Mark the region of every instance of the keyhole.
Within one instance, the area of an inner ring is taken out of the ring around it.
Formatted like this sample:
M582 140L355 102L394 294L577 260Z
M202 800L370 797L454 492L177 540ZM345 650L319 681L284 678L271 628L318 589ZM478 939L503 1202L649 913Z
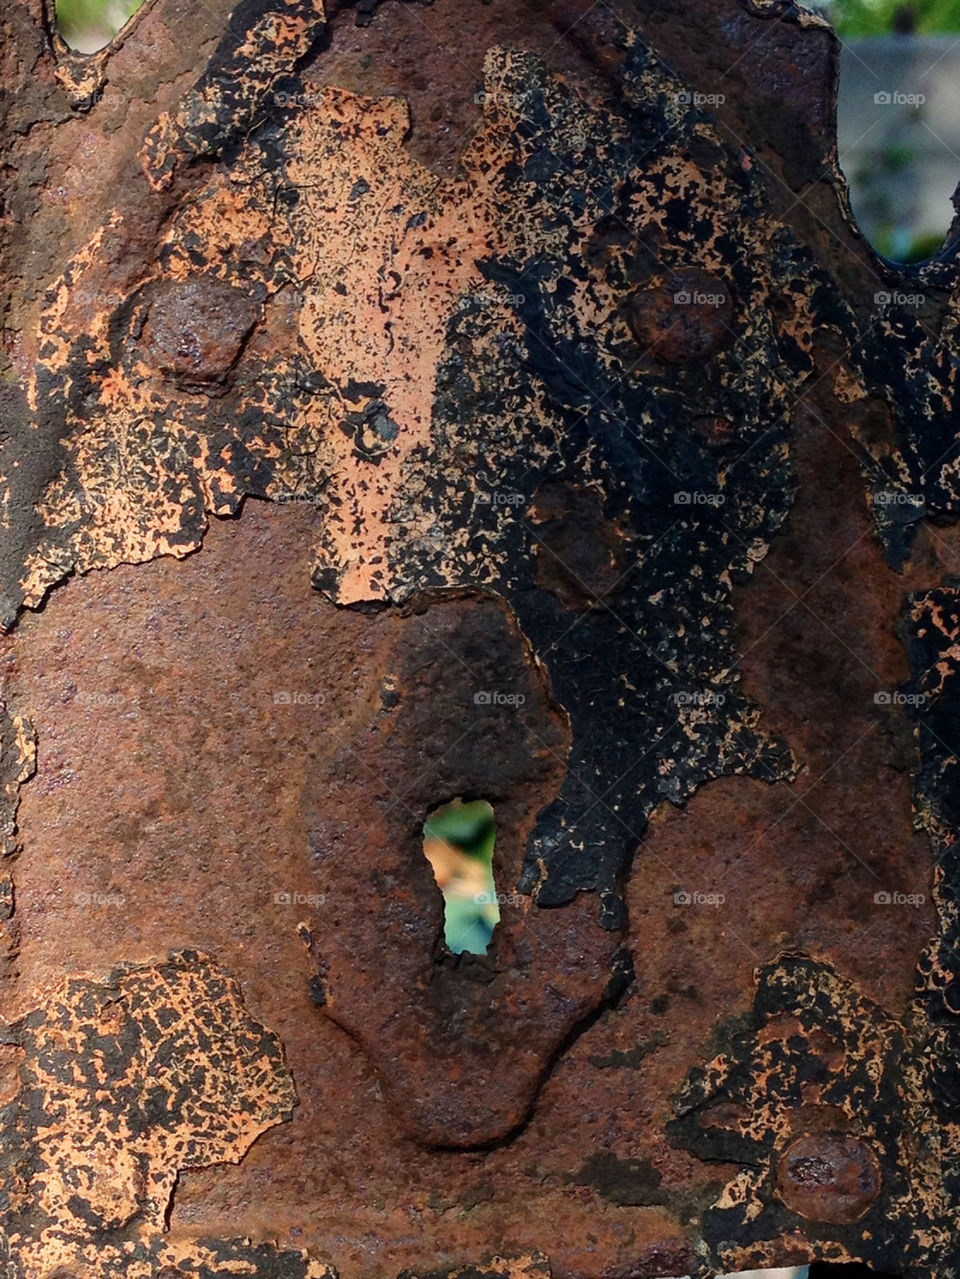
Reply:
M434 810L423 825L424 853L431 866L444 899L446 946L455 953L485 954L500 915L492 868L495 834L494 810L488 802L481 800L467 802L457 799Z

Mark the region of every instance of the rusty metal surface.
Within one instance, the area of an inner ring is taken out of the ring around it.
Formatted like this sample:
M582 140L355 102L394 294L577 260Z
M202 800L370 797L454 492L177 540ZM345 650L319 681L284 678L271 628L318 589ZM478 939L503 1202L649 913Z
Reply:
M637 1279L830 1257L920 1276L953 1274L956 1233L954 672L956 511L954 268L948 255L909 279L872 260L847 219L829 133L836 51L825 25L789 4L649 5L380 4L325 15L307 0L206 7L192 27L176 3L146 6L117 49L83 62L46 39L34 4L4 20L24 57L7 68L24 93L5 108L11 155L5 432L3 834L5 1123L0 1210L11 1275L320 1275L477 1274ZM442 903L421 848L426 813L460 794L494 803L503 918L488 957L453 957L442 944ZM182 1100L165 1101L173 1126L147 1120L153 1059L138 1046L157 1016L205 1107L198 1121L237 1138L203 1153ZM250 1090L226 1066L238 1026L250 1040ZM891 281L926 292L922 309L877 299ZM73 1119L41 1135L35 1113L55 1097Z

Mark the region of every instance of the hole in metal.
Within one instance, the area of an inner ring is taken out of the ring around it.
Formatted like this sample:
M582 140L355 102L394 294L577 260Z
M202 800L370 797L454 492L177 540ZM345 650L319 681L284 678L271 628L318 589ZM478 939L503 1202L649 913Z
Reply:
M444 899L446 944L453 953L485 954L500 915L493 875L492 862L495 839L494 811L490 804L482 800L465 802L457 799L431 812L423 826L424 850Z
M70 48L79 53L93 53L106 46L143 4L143 0L56 0L56 16L59 33Z
M924 261L938 252L954 217L951 197L960 172L960 46L960 3L954 0L819 0L818 10L832 22L842 43L837 117L839 162L849 182L852 211L864 235L884 258L904 263Z

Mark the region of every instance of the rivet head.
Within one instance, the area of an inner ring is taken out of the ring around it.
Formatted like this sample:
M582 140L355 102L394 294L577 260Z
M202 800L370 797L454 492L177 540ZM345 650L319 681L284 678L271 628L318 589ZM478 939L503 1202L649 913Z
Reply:
M644 353L656 359L670 363L691 363L707 359L730 340L734 309L730 287L721 279L698 268L684 268L651 282L633 294L629 302L629 322L635 338Z
M729 418L713 415L702 415L695 417L692 421L692 426L700 438L708 445L717 447L729 444L735 437L735 425Z
M625 531L603 517L602 505L595 491L558 480L547 480L537 491L529 511L532 522L539 527L536 540L537 584L555 595L567 609L581 611L614 596L625 575Z
M156 366L183 387L205 386L222 381L238 356L245 339L258 319L258 307L250 296L227 282L210 275L199 275L183 281L164 281L157 289L151 302L144 336L148 353Z
M806 1134L793 1142L781 1157L777 1172L777 1189L780 1197L789 1209L808 1220L833 1224L851 1224L863 1217L879 1194L882 1180L879 1162L868 1144L856 1136L838 1133Z

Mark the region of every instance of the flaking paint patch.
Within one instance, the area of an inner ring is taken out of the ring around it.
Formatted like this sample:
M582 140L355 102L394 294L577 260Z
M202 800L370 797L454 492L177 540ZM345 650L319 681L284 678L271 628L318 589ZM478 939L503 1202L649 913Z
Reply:
M177 170L197 160L219 156L255 124L258 113L266 108L266 98L281 77L292 72L324 31L325 17L322 0L242 0L231 15L229 27L200 79L175 112L162 114L146 136L139 157L151 186L159 192L171 187Z
M717 1054L692 1073L679 1096L670 1135L703 1158L739 1163L743 1167L703 1217L701 1258L706 1265L727 1271L774 1263L788 1254L797 1264L818 1259L864 1263L877 1271L913 1275L948 1272L960 1223L957 1203L951 1193L960 1154L957 1125L943 1123L925 1024L913 1009L905 1019L896 1019L865 998L831 967L803 956L784 956L759 970L755 1005L746 1018L731 1019L718 1030ZM783 1158L801 1136L820 1130L827 1142L860 1144L884 1171L879 1192L848 1225L837 1221L846 1201L839 1186L833 1204L829 1162L814 1161L823 1184L823 1219L816 1220L789 1207L777 1182Z
M297 1099L279 1040L245 1012L238 983L200 953L184 951L159 964L121 969L104 982L71 976L43 1004L3 1030L3 1042L21 1050L18 1093L2 1112L0 1232L15 1275L48 1273L57 1266L140 1278L164 1264L188 1265L190 1273L259 1273L258 1260L295 1279L327 1275L327 1269L297 1253L286 1254L240 1241L172 1246L164 1239L165 1220L179 1169L238 1161L261 1132L290 1118Z
M262 486L236 475L229 456L196 450L192 466L207 476L186 488L226 493L286 497L295 478L327 501L329 534L317 568L339 602L402 598L423 584L425 555L438 562L433 575L453 586L488 576L476 549L465 544L459 486L448 482L446 494L423 492L423 464L447 453L444 420L435 401L444 357L454 349L499 338L490 356L531 362L538 341L586 346L607 375L643 374L622 308L638 243L590 265L593 232L612 199L640 242L657 227L670 234L677 268L689 257L727 277L775 234L774 222L762 222L762 185L699 168L683 151L690 142L708 142L724 157L712 126L676 102L679 90L636 49L623 86L637 105L645 96L675 139L635 170L636 119L618 119L582 101L529 55L494 50L487 63L484 124L463 159L463 180L438 180L402 148L410 114L401 99L369 100L334 89L272 96L287 99L230 165L187 201L158 248L158 265L124 290L133 299L153 279L186 279L199 272L270 295L289 283L302 301L295 357L329 384L314 403L288 385L282 404L264 388L267 404L257 405L257 386L248 387L250 415L272 402L278 435L234 430L235 443L272 465ZM41 368L31 389L35 405L39 385L68 405L98 397L110 431L81 465L81 487L88 492L98 458L115 441L174 408L167 434L201 434L192 420L210 405L173 402L135 345L141 314L89 303L114 221L80 254L54 291L45 319ZM147 512L138 535L123 534L129 511L99 522L94 540L111 543L104 554L76 554L77 570L173 550L172 510ZM374 461L356 454L341 427L345 409L367 404L380 397L399 428L397 441ZM460 446L495 444L487 472L508 471L519 460L549 465L548 439L524 459L516 435L498 445L487 420L471 420L467 403ZM748 355L743 338L775 339L756 282L740 297L743 334L717 372L730 380ZM505 269L521 276L545 256L565 269L548 280L529 279L549 328L533 326L521 298L495 277ZM499 411L505 425L533 414L557 435L565 425L549 407L527 403L535 384ZM60 572L49 554L37 556L25 580L25 603L35 605ZM802 349L810 349L809 306L790 334ZM203 528L187 516L180 522L184 544L196 544ZM323 457L322 473L289 475L292 464ZM613 174L585 162L596 151L608 154ZM54 492L45 511L53 526L65 495ZM503 542L517 512L496 510ZM772 381L764 388L775 406L783 398ZM232 504L223 499L209 508L223 514ZM111 476L108 488L124 487L123 475ZM156 431L143 445L159 452ZM551 174L537 172L547 152ZM118 352L119 336L135 349ZM464 471L453 456L453 478Z
M10 715L0 702L0 857L7 858L15 856L21 849L17 825L17 814L20 788L33 776L36 768L36 735L31 723L22 715Z
M891 567L902 572L921 522L953 523L960 513L960 441L957 434L954 407L960 384L960 293L953 280L954 245L921 267L905 268L900 280L875 293L873 312L854 346L838 387L847 403L866 402L867 411L852 423L852 432L862 451L862 467L878 538Z
M415 1272L403 1271L398 1279L550 1279L551 1271L549 1260L544 1254L538 1252L521 1256L511 1257L495 1256L482 1263L448 1270Z

